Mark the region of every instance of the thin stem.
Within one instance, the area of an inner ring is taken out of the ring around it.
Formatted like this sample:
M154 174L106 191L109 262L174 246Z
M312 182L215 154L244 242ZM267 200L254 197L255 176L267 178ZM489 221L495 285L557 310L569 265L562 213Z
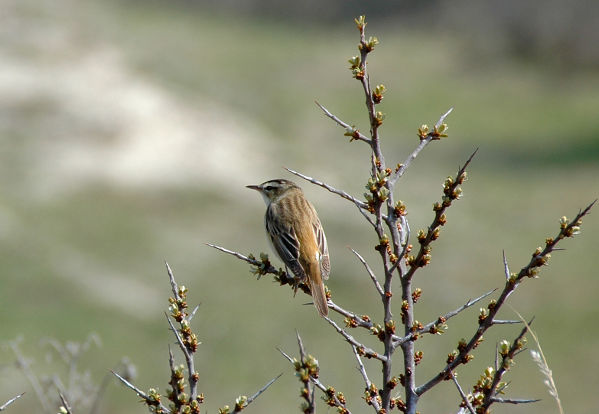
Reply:
M400 167L397 171L395 171L389 179L390 184L394 185L399 178L404 174L412 162L427 145L433 140L433 136L429 135L424 139L421 140L419 144L416 148L408 157ZM437 128L441 126L445 120L448 115L453 111L453 106L445 113L440 117L436 124Z
M324 112L326 116L330 118L334 121L339 125L344 128L348 131L353 131L352 139L362 141L371 144L371 140L366 136L361 133L352 126L344 122L334 115L323 106L319 102L315 101L316 105Z
M457 388L460 395L461 396L464 403L468 409L471 414L476 414L476 413L463 390L460 385L457 379L455 374L452 372L450 372L451 377Z
M353 346L357 347L360 353L368 358L374 358L379 360L383 362L388 362L387 355L380 355L372 349L367 347L356 340L353 336L349 334L328 317L323 317L327 322L334 327L337 332L342 336Z
M114 371L111 371L123 384L132 390L141 398L145 401L148 406L156 406L160 408L163 412L168 414L172 412L166 407L161 404L163 403L158 403L153 399L148 396L145 392L141 390Z
M380 284L373 271L370 267L366 261L357 251L350 247L349 249L353 252L363 265L365 268L381 298L384 296L384 292L383 288Z
M286 167L284 167L287 171L303 179L328 190L328 191L338 195L345 199L350 201L357 205L360 208L368 211L368 205L364 202L360 200L341 190L339 190L323 182Z
M372 383L369 378L361 358L355 346L352 347L353 352L358 364L358 368L364 380L366 387L366 392L371 392L372 388ZM380 406L377 400L376 396L371 396L367 402L373 405L372 406L377 414L380 410Z
M23 396L25 394L24 392L12 398L0 406L0 411L3 411L10 405Z

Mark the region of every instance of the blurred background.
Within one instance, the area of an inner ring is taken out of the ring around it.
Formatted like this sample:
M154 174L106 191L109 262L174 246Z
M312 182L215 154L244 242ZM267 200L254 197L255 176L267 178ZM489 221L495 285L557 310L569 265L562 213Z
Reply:
M423 290L416 317L424 323L503 283L502 249L514 271L519 269L546 237L556 235L561 215L572 217L599 194L599 3L590 0L558 1L369 1L251 1L3 0L0 4L0 299L0 402L26 390L26 394L9 409L13 413L44 412L24 374L15 367L15 348L22 352L35 376L59 380L82 394L73 401L77 413L90 412L90 388L106 385L97 413L147 412L134 394L105 376L125 357L136 367L138 387L166 390L168 378L167 345L173 342L164 317L170 290L163 260L170 263L179 282L190 288L189 304L202 303L193 323L202 343L196 359L208 412L254 392L281 371L285 374L247 412L295 412L299 404L299 386L290 366L274 347L297 356L295 329L302 334L306 348L321 361L321 380L344 392L354 412L366 412L361 400L363 385L349 346L306 303L308 298L275 285L268 276L257 282L245 264L205 246L208 241L245 253L269 252L263 228L264 201L243 187L277 177L292 178L282 167L299 170L360 197L368 177L369 153L361 142L353 142L313 104L316 99L342 119L368 131L361 87L349 74L347 59L357 53L358 34L352 18L366 13L369 33L381 42L368 61L372 82L389 88L380 109L388 115L381 130L387 164L402 162L418 143L417 128L423 123L433 124L450 106L456 108L448 119L450 137L427 147L401 181L396 198L406 202L413 231L428 225L443 182L478 147L461 200L450 209L442 237L434 244L432 264L418 273L415 286ZM592 327L599 316L596 247L599 243L597 211L584 221L582 233L562 245L538 280L527 280L511 298L511 305L528 318L532 318L567 412L590 412L598 406L596 371L599 336ZM336 303L380 321L382 313L370 280L346 246L354 247L377 269L374 234L353 205L308 183L300 183L318 210L329 239L332 267L330 284ZM496 407L494 412L558 412L528 351L508 375L508 397L543 399L532 406ZM473 333L479 306L451 321L446 336L422 338L416 348L425 352L417 383L435 374L459 339ZM472 363L459 370L461 386L470 387L494 358L495 342L516 337L519 327L501 326L486 336ZM444 383L422 398L420 412L452 413L460 399L452 383ZM79 376L70 377L48 337L75 350L92 335L89 349L77 357ZM372 380L379 381L379 366L367 361ZM355 332L367 345L378 346L371 337ZM514 319L512 311L506 308L501 317Z

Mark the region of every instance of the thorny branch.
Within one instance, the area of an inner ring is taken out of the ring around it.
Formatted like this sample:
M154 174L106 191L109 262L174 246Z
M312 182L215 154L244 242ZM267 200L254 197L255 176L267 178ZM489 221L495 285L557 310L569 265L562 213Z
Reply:
M444 369L425 383L418 387L416 391L419 396L429 390L448 376L449 372L454 370L458 366L466 362L470 359L468 355L480 342L484 332L493 325L496 314L503 305L509 296L525 278L533 278L538 275L539 268L547 263L551 253L559 242L565 238L574 236L579 230L583 217L589 213L597 200L595 200L584 209L579 212L571 222L564 217L560 220L560 230L555 237L546 239L546 243L545 248L539 248L533 253L530 261L517 274L512 273L506 283L498 299L493 301L487 313L480 323L478 328L470 340L461 349L452 361L450 361Z

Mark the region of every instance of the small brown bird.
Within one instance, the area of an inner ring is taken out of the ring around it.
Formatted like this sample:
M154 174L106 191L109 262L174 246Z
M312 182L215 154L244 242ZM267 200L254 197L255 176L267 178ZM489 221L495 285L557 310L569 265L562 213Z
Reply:
M265 217L265 224L267 235L273 249L288 268L302 281L307 281L315 306L322 317L329 315L323 280L327 280L330 273L330 263L327 242L321 223L313 206L305 197L300 187L288 180L282 179L274 179L258 185L250 185L246 186L261 193L267 206Z

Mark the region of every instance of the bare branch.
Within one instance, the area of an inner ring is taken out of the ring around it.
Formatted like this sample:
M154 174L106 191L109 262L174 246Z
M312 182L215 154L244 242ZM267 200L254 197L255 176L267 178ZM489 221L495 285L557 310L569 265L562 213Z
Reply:
M357 251L350 247L349 248L357 257L364 266L372 281L375 286L375 287L381 296L381 297L384 296L384 291L382 287L378 281L374 273L366 261Z
M300 353L300 357L303 362L304 359L306 354L305 353L305 349L300 335L298 330L296 330L296 336Z
M372 383L369 378L365 369L364 365L358 352L356 347L352 346L353 352L358 364L358 368L365 382L367 392L371 393L372 389ZM380 412L380 406L377 399L377 395L370 395L370 399L366 402L371 404L377 414Z
M476 413L470 402L464 392L457 380L456 375L452 372L450 372L450 375L457 388L460 395L469 412L472 414L476 414Z
M352 126L344 122L334 115L323 106L319 102L315 101L316 105L325 113L325 115L337 123L337 124L346 129L346 131L353 131L353 134L351 136L353 140L358 140L363 141L369 144L371 143L371 139L361 133L356 129Z
M507 260L505 253L505 250L503 250L502 253L503 255L504 271L506 279L507 280L511 279L510 278L510 272Z
M321 187L324 188L330 192L338 195L343 198L352 202L362 209L368 211L368 205L364 202L352 196L344 191L335 188L323 182L316 179L303 174L288 168L284 167L287 171L303 179Z
M421 140L419 144L416 148L401 165L399 169L393 173L389 178L389 182L392 187L403 174L404 174L411 163L426 146L434 139L430 136L426 138ZM453 106L445 113L440 117L435 126L438 128L444 123L446 117L453 111Z
M59 396L61 400L62 406L63 409L64 407L64 414L73 414L71 407L67 400L63 394L64 393L59 393Z
M347 342L356 347L357 347L359 353L363 354L368 358L374 358L384 362L387 361L387 357L380 355L375 351L365 346L353 338L353 336L349 334L328 317L323 317L327 322L334 327L337 332L345 338Z
M493 325L508 324L521 324L522 322L523 321L515 320L501 320L493 319L492 323Z
M482 295L477 298L468 300L465 304L454 310L447 313L436 320L427 324L420 329L395 341L393 345L396 347L409 340L411 340L414 334L418 334L419 335L428 332L437 325L443 323L442 321L446 321L455 316L464 310L472 306L481 300L485 298L490 295L498 289L494 289L489 291Z
M239 253L210 243L205 244L209 246L223 252L234 256L241 260L242 260L250 264L255 266L259 266L261 263L260 261L253 259L251 259L244 255ZM271 272L266 272L268 273L277 274L277 270L273 266L273 271Z
M150 396L141 390L114 371L111 371L123 384L135 392L139 397L143 399L148 406L159 407L163 410L163 412L167 414L172 412L155 399L150 397Z
M7 407L13 403L18 399L22 397L25 393L25 392L22 393L12 398L0 406L0 411L2 411L6 409Z
M172 270L169 265L165 260L165 264L169 278L170 283L173 294L176 300L181 300L181 298L179 294L179 291L178 286L174 278L174 276Z
M281 278L288 274L284 270L278 269L271 264L265 267L263 266L265 262L244 255L240 253L209 243L205 243L210 247L214 248L220 251L231 255L256 267L260 269L260 274L271 274L277 276ZM293 282L293 278L289 276L290 280L287 281L287 283Z
M191 321L195 315L200 306L200 304L199 304L195 306L193 310L189 315L188 318L187 318L190 323Z
M277 380L283 375L283 372L272 379L254 394L248 398L244 396L240 396L236 401L235 406L234 413L240 412L244 409L256 399L264 392Z
M532 403L541 401L541 399L508 399L497 397L492 397L491 400L496 403L520 404Z

